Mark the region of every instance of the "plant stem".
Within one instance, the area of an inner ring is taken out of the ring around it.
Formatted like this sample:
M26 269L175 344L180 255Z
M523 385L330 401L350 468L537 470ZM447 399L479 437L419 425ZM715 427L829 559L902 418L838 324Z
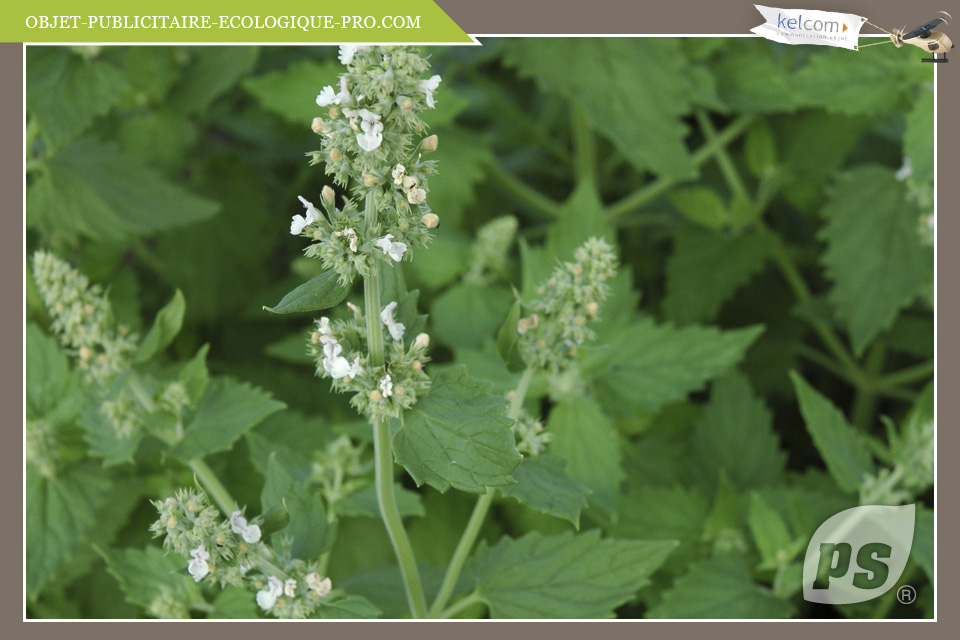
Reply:
M727 151L725 144L716 144L713 148L713 155L732 193L736 197L749 199L749 195L740 174ZM696 118L705 138L711 145L717 141L717 133L710 120L709 115L699 109L696 114Z
M867 431L873 419L877 404L876 379L881 370L886 353L886 348L882 340L874 343L867 355L865 365L865 372L867 384L860 386L855 396L852 417L854 426L860 431Z
M885 375L878 380L878 387L887 387L924 381L935 373L935 364L933 360L930 361L895 372Z
M451 618L470 606L483 602L478 593L475 592L458 601L440 613L435 617L445 619Z
M476 541L483 523L496 495L496 488L489 487L484 495L479 498L456 548L435 600L430 610L430 618L442 617L441 613L452 595L463 567ZM514 421L518 418L534 372L533 368L526 368L517 386L506 415Z
M376 492L382 518L396 555L413 617L422 619L426 614L426 602L413 550L406 533L397 505L394 490L394 468L389 425L386 420L374 418L372 424L374 433L375 475ZM380 318L379 266L369 275L364 277L365 316L368 350L368 366L375 370L384 366L383 333ZM367 229L372 229L377 221L376 190L371 190L366 197L365 208L365 222Z
M202 459L197 458L189 462L189 466L205 489L223 513L228 516L238 508L236 503L233 499L226 487L222 484L213 471Z
M501 167L494 161L488 165L488 175L511 195L519 201L538 213L549 218L559 218L560 205L537 191Z
M607 209L608 220L614 221L626 214L640 208L687 179L668 177L661 177L637 190L632 194L611 205ZM691 157L694 166L699 167L714 155L716 150L729 144L743 133L753 123L754 115L744 115L734 121L696 151Z

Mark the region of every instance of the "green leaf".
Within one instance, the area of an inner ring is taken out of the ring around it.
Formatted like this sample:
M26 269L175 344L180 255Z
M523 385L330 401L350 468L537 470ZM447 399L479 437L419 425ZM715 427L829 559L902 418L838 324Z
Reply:
M829 294L839 316L848 326L855 352L860 355L879 332L891 326L899 310L911 302L929 281L933 262L932 248L923 246L918 229L919 213L907 203L904 185L895 179L893 171L876 165L862 165L839 176L829 193L829 198L823 210L827 223L820 236L829 244L822 258L828 275L835 285Z
M933 583L935 578L935 526L934 511L918 504L917 508L913 543L911 549L911 558L922 567L929 580Z
M673 252L666 263L667 293L663 303L664 311L667 317L680 323L713 320L725 302L762 270L768 256L767 246L771 239L760 231L750 230L739 233L716 233L695 228L683 227L677 231Z
M753 493L751 497L747 521L756 546L759 551L765 568L774 569L792 560L792 556L788 557L784 554L791 552L792 541L786 524L778 512L771 508L758 493Z
M475 201L476 186L482 182L486 175L486 169L494 160L492 148L493 141L492 137L459 128L448 128L439 133L439 148L429 155L429 160L437 162L442 169L438 174L430 177L430 208L440 215L440 223L443 227L449 223L456 225L463 217L464 210Z
M519 539L503 538L494 546L479 553L472 561L470 567L476 578L478 596L489 606L491 618L613 618L613 609L630 600L638 589L649 583L649 576L657 569L676 546L675 541L650 541L601 539L598 529L580 534L566 533L548 538L533 532Z
M865 476L874 474L875 469L872 457L863 436L849 424L841 411L828 399L819 393L795 372L790 372L792 378L805 424L831 475L842 490L851 493L856 493L860 488Z
M694 85L679 41L651 41L640 39L576 38L572 39L519 39L511 42L504 60L507 65L517 67L520 75L534 78L542 90L557 93L581 105L594 127L608 138L613 144L636 168L679 178L693 177L696 172L684 142L688 130L681 118L690 112L690 96Z
M192 359L185 364L178 375L178 380L184 387L191 402L196 403L202 398L206 391L209 383L209 374L206 362L206 358L209 351L209 343L200 348Z
M213 217L219 210L218 204L192 194L122 153L114 143L102 143L90 138L83 138L62 149L57 155L44 162L42 176L27 190L27 225L71 239L82 236L97 240L111 240L120 241L198 222ZM71 215L64 215L65 207L69 209Z
M791 84L790 73L781 60L777 60L769 43L757 40L741 40L732 42L728 40L723 48L725 55L712 66L720 99L728 108L736 112L753 113L778 113L795 111L797 104L796 93Z
M151 609L161 598L181 605L183 617L188 617L189 608L204 601L199 587L186 572L187 560L175 554L167 554L160 548L149 546L142 549L97 549L106 562L108 572L116 578L127 602L143 607L148 613L155 614Z
M519 345L518 323L521 315L522 306L520 301L516 301L511 307L503 324L500 328L497 335L497 347L500 355L510 372L517 373L524 370L525 364L520 354Z
M610 343L584 356L583 372L594 376L593 385L601 403L614 413L630 413L640 409L654 411L665 405L685 398L688 393L701 390L709 380L723 373L742 359L745 352L763 330L760 326L724 331L711 327L692 326L679 328L668 325L657 325L648 316L641 316L633 323L612 337Z
M46 335L37 325L30 323L26 328L25 354L26 358L25 387L27 415L29 419L45 417L54 412L70 392L73 386L73 378L66 355L61 351L55 339Z
M678 578L671 588L663 593L662 601L647 613L648 618L694 619L699 618L788 618L794 613L794 607L790 602L779 599L768 589L753 582L745 558L735 554L722 554L702 561L692 567L687 574Z
M78 551L94 524L96 512L111 484L104 471L95 464L83 463L70 466L51 478L41 474L33 464L28 462L26 466L25 491L25 532L26 548L25 585L27 597L33 600L46 584L47 580L64 567Z
M725 203L719 195L712 189L706 187L692 186L673 191L669 197L671 205L691 221L709 229L718 229L724 226L728 220L728 216Z
M566 462L557 456L548 453L525 458L512 474L517 484L500 487L500 494L513 498L531 508L567 520L579 529L581 511L587 507L587 500L590 490L580 482L571 478L566 471Z
M100 60L88 59L73 53L65 47L30 47L26 52L26 69L30 80L26 85L26 102L27 112L39 127L43 138L52 149L57 149L84 132L92 124L95 117L107 114L118 102L127 85L123 73L111 64Z
M431 309L431 320L435 335L450 346L479 348L486 340L490 339L501 325L502 318L508 313L513 297L509 290L500 286L489 286L471 283L462 283L449 288L435 300Z
M368 517L377 518L381 517L375 485L368 485L339 500L336 504L337 515L341 517ZM399 485L395 485L394 492L396 497L397 507L401 517L422 516L426 513L419 493L406 489Z
M550 451L569 462L567 470L570 476L585 485L593 493L588 500L609 512L616 510L620 484L625 476L623 469L617 434L610 420L594 400L583 397L563 398L552 410L547 421L547 430L553 437L549 445Z
M905 156L910 160L913 180L920 185L934 180L934 133L935 129L934 114L935 110L934 95L932 91L923 91L914 104L913 108L907 116L903 143Z
M186 427L183 439L171 448L171 454L185 462L217 452L229 450L235 441L269 415L284 409L286 405L273 399L270 394L248 384L221 378L210 385L210 389L201 402L193 418Z
M328 522L327 515L320 494L310 494L306 483L296 482L277 460L275 456L271 456L267 464L266 481L261 494L261 505L265 513L275 509L285 509L290 515L289 525L273 536L289 536L294 540L290 551L293 557L306 561L317 558L330 549L336 536L336 522Z
M264 306L264 309L275 314L304 313L330 308L342 302L350 292L352 283L344 285L340 282L336 273L332 271L327 271L299 286L284 296L278 304L272 308Z
M284 69L245 79L242 83L243 88L257 98L265 109L279 116L289 123L308 129L314 116L326 116L326 110L316 106L315 95L325 85L335 85L337 76L343 71L343 67L333 60L318 62L307 58L293 63Z
M766 120L758 120L746 132L744 142L744 157L746 165L752 174L758 178L772 174L776 170L777 160L777 144L772 127Z
M441 491L453 487L464 492L483 493L487 487L514 484L510 475L522 459L516 449L511 420L505 417L506 402L503 398L489 393L490 384L468 377L465 367L455 366L434 376L429 393L404 415L403 425L393 438L396 461L405 467L418 486L427 483Z
M740 373L732 372L714 382L710 401L704 408L695 427L693 437L695 456L701 469L707 470L711 478L717 477L717 471L724 471L740 489L778 484L783 479L787 455L779 449L778 438L773 429L773 416L762 399L755 396L747 378Z
M181 330L185 311L185 302L182 292L178 289L171 300L159 311L152 326L142 342L134 357L135 362L142 363L147 361L171 343Z
M270 456L274 455L284 468L298 481L306 481L313 471L314 451L322 447L332 439L332 432L326 420L319 416L307 416L293 409L273 414L260 423L255 430L248 432L245 437L250 455L250 460L255 469L265 475Z
M207 619L256 619L260 617L260 610L256 603L254 593L246 589L228 585L217 596L213 602L213 610L207 614Z
M201 113L219 96L233 87L239 80L253 69L259 56L259 47L245 46L196 46L183 49L191 57L179 81L172 89L167 100L169 104L179 110L190 113Z
M323 604L319 611L319 617L323 619L371 619L379 617L381 613L380 609L364 597L353 595L349 595L342 599L336 601Z

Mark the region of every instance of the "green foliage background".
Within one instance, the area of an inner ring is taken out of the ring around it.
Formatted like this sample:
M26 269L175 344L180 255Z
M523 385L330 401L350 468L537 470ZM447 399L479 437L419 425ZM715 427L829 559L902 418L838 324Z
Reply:
M911 51L877 46L858 53L824 47L785 47L757 39L532 39L484 41L484 47L433 48L431 62L443 78L436 111L425 116L440 141L430 203L442 221L433 243L402 270L428 319L435 371L456 363L504 393L517 383L497 355L496 334L512 304L511 286L526 292L590 234L614 239L624 267L598 329L598 341L579 360L579 376L559 388L535 377L528 408L541 412L554 439L547 458L524 472L545 474L564 463L575 484L550 488L556 502L531 511L537 496L503 496L482 534L492 547L468 567L485 600L462 615L623 617L932 616L932 487L911 497L921 505L913 557L903 579L920 590L919 603L901 607L890 594L872 603L834 608L804 602L798 594L803 548L823 519L858 502L864 475L903 463L894 435L932 418L933 252L922 231L933 177L933 69ZM170 365L190 359L203 344L220 393L251 404L222 442L196 444L236 498L256 514L271 451L296 482L308 474L314 450L340 433L370 439L349 406L315 378L302 344L310 315L276 316L261 310L319 272L287 230L300 194L315 200L326 179L303 155L314 147L315 94L339 72L334 48L181 47L33 48L27 50L27 249L49 248L107 287L118 318L142 334L178 288L187 304L181 332L163 353ZM149 537L153 500L193 481L191 472L149 440L115 460L102 453L67 406L75 377L45 332L48 321L27 266L28 417L47 417L63 435L67 469L48 479L27 464L27 610L32 617L142 617L161 583L191 605L194 617L257 616L251 593L203 593ZM405 603L383 524L358 499L355 514L340 520L329 566L334 583L368 598L388 617L404 615ZM409 499L407 522L428 590L435 589L472 508L473 495L422 488ZM465 281L475 231L506 213L521 220L507 270L480 283ZM549 564L587 553L606 572L569 575L581 593L539 578L533 586L509 575L555 575ZM658 571L642 569L659 541L678 541ZM904 182L894 176L906 155L914 174Z

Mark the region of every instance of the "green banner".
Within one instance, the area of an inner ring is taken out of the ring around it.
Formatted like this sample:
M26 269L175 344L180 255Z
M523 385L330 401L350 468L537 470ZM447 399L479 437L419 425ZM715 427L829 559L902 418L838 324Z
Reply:
M0 40L7 42L48 43L362 43L393 43L470 44L474 42L431 0L406 0L401 3L384 0L368 0L362 3L306 2L302 0L281 0L263 5L236 1L224 10L225 3L204 3L182 0L172 0L149 8L117 0L103 0L83 4L81 9L76 3L59 0L14 9L12 3L3 12Z

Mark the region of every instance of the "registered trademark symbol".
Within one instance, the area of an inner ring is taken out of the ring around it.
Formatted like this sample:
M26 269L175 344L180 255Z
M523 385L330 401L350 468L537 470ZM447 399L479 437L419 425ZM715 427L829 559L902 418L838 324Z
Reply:
M897 592L897 598L900 603L907 605L911 604L916 600L917 596L916 590L911 585L902 585Z

